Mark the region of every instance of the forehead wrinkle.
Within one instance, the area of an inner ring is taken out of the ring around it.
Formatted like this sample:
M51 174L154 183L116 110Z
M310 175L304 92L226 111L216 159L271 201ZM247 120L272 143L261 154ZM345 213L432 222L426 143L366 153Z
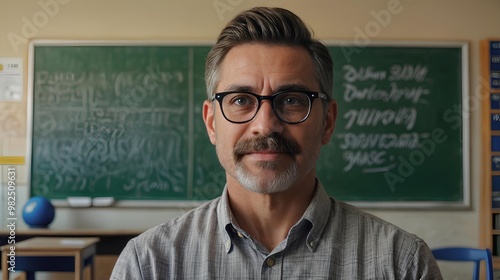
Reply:
M287 91L311 91L311 88L307 86L302 84L290 83L291 84L286 84L280 85L276 88L276 92Z
M302 84L290 83L291 84L286 84L280 85L272 92L274 93L286 91L311 91L311 88L307 86ZM230 84L230 85L225 88L224 87L224 92L249 92L257 94L260 92L258 90L251 86L239 84Z

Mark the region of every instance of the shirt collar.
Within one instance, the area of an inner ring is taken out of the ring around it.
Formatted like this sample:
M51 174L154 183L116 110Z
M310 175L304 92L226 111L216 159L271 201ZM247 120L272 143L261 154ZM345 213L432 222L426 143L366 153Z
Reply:
M296 226L302 224L305 219L310 222L312 226L306 238L306 244L311 251L314 252L318 244L323 231L331 214L331 200L318 179L317 181L315 193L309 205L303 215L301 219L297 222ZM236 224L232 217L228 199L227 186L225 186L219 202L217 206L217 212L219 228L223 237L226 253L230 253L232 246L231 235L235 234L235 228Z
M299 223L303 220L309 221L312 225L311 229L306 239L306 244L311 251L314 252L319 242L321 236L330 217L331 213L331 205L332 201L324 189L324 188L319 180L317 180L316 190L314 195L308 207L304 213Z

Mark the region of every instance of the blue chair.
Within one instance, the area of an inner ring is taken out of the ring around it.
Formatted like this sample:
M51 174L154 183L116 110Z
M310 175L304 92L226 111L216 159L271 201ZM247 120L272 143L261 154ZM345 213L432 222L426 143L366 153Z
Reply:
M474 269L473 280L479 280L480 268L480 262L484 260L486 265L486 280L494 280L493 269L491 251L487 249L467 248L461 247L447 247L443 248L436 248L431 250L436 260L457 261L470 261L474 262Z

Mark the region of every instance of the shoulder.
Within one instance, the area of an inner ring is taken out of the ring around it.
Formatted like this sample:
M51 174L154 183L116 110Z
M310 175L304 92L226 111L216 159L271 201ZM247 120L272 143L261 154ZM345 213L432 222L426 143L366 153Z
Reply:
M366 246L380 252L382 251L389 256L393 254L398 256L409 255L416 255L421 254L427 256L431 254L430 250L424 240L418 236L372 214L366 212L352 205L334 200L332 204L334 217L332 223L334 228L339 228L338 233L347 240L356 239L360 242L364 242Z
M132 240L137 247L154 249L157 248L163 248L170 243L181 242L182 239L187 239L201 237L214 231L217 227L217 206L221 198L216 198L174 219L156 226L144 232Z
M410 233L395 225L374 215L364 211L350 204L332 199L333 212L336 220L342 223L349 228L352 228L358 230L363 229L369 231L375 231L380 233L384 233L390 236L397 235L406 238L415 239L415 241L422 240L415 235Z
M385 261L391 264L398 275L405 279L430 279L422 276L429 275L439 275L439 270L429 247L423 239L395 225L376 216L366 212L352 205L332 199L333 221L333 227L340 227L341 236L345 239L339 242L352 243L353 241L364 248L363 256L370 258L376 258L381 262ZM412 275L410 278L406 277Z
M146 231L129 241L121 253L115 265L111 279L155 279L162 278L176 272L172 270L173 264L181 264L193 257L192 252L202 250L205 243L199 240L206 240L211 237L218 236L217 231L217 206L220 199L215 199L204 204L192 210L177 218L154 227Z

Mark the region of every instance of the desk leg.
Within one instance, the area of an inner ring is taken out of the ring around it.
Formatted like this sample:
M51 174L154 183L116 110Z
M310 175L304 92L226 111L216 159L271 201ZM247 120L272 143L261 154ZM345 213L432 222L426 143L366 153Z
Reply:
M74 270L75 276L75 280L82 280L83 278L83 270L82 265L83 267L83 262L81 252L77 252L79 253L76 253L74 258L75 264L75 272Z
M95 256L92 256L91 259L90 264L89 268L90 266L90 276L91 280L95 280L96 279L95 276Z
M9 278L8 261L7 250L2 250L2 263L1 267L2 271L2 279L8 280Z

